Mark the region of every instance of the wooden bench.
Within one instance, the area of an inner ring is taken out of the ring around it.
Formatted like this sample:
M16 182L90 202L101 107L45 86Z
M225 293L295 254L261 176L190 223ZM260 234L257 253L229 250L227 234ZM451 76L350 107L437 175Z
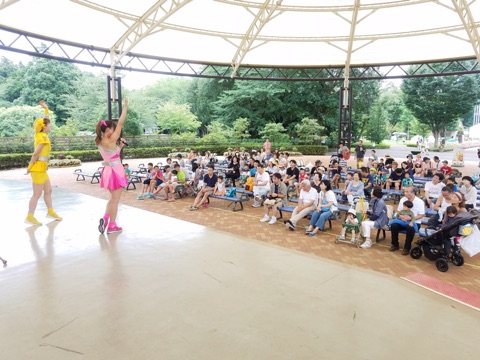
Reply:
M232 210L235 211L233 212L243 210L243 202L245 201L249 201L249 199L250 199L248 195L242 194L240 196L232 197L221 196L213 195L213 194L209 196L208 201L209 203L211 198L212 199L216 199L230 201L230 204L227 206L230 207L233 203L234 205ZM240 209L237 209L237 204L240 204Z
M94 172L92 173L82 171L82 169L76 169L73 174L77 176L76 181L84 181L86 176L87 177L91 177L91 184L94 184L99 183L101 176L101 167Z

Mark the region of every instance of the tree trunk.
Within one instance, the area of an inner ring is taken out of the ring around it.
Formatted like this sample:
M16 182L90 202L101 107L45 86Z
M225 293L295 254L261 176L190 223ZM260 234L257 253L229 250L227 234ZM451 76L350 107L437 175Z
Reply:
M434 148L438 148L439 143L440 131L438 130L433 130L432 132L435 140L434 141Z

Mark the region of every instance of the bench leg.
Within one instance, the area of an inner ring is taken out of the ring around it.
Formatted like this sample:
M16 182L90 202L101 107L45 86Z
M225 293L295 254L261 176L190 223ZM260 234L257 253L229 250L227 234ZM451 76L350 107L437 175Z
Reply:
M85 177L83 175L79 174L78 176L77 174L77 178L76 181L84 181L85 179ZM81 179L79 178L82 177Z
M99 183L99 178L97 176L93 176L91 182L91 184L94 184ZM96 180L95 182L93 181Z
M382 241L386 239L386 234L385 229L378 229L377 233L376 240L377 243ZM380 238L380 233L383 232L383 236L384 237Z
M132 191L133 190L136 190L136 186L134 182L130 181L129 181L127 185L126 190L129 190L130 189L130 185L134 186L133 187Z

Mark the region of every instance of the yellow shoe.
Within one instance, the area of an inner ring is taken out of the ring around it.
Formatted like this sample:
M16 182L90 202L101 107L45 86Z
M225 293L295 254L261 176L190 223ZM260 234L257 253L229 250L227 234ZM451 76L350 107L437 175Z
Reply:
M25 223L32 225L40 226L43 224L37 220L33 215L29 214L25 220Z
M58 221L60 221L64 219L61 217L52 209L53 210L48 210L46 217L54 219Z

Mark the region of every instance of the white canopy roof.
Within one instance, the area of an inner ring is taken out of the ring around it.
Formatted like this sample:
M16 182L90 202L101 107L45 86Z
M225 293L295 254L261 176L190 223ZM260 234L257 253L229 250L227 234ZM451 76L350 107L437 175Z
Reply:
M115 62L126 52L192 61L211 62L237 65L296 66L333 66L398 63L467 57L480 59L480 1L471 0L247 0L44 0L0 0L0 24L9 27L58 39L115 50Z

